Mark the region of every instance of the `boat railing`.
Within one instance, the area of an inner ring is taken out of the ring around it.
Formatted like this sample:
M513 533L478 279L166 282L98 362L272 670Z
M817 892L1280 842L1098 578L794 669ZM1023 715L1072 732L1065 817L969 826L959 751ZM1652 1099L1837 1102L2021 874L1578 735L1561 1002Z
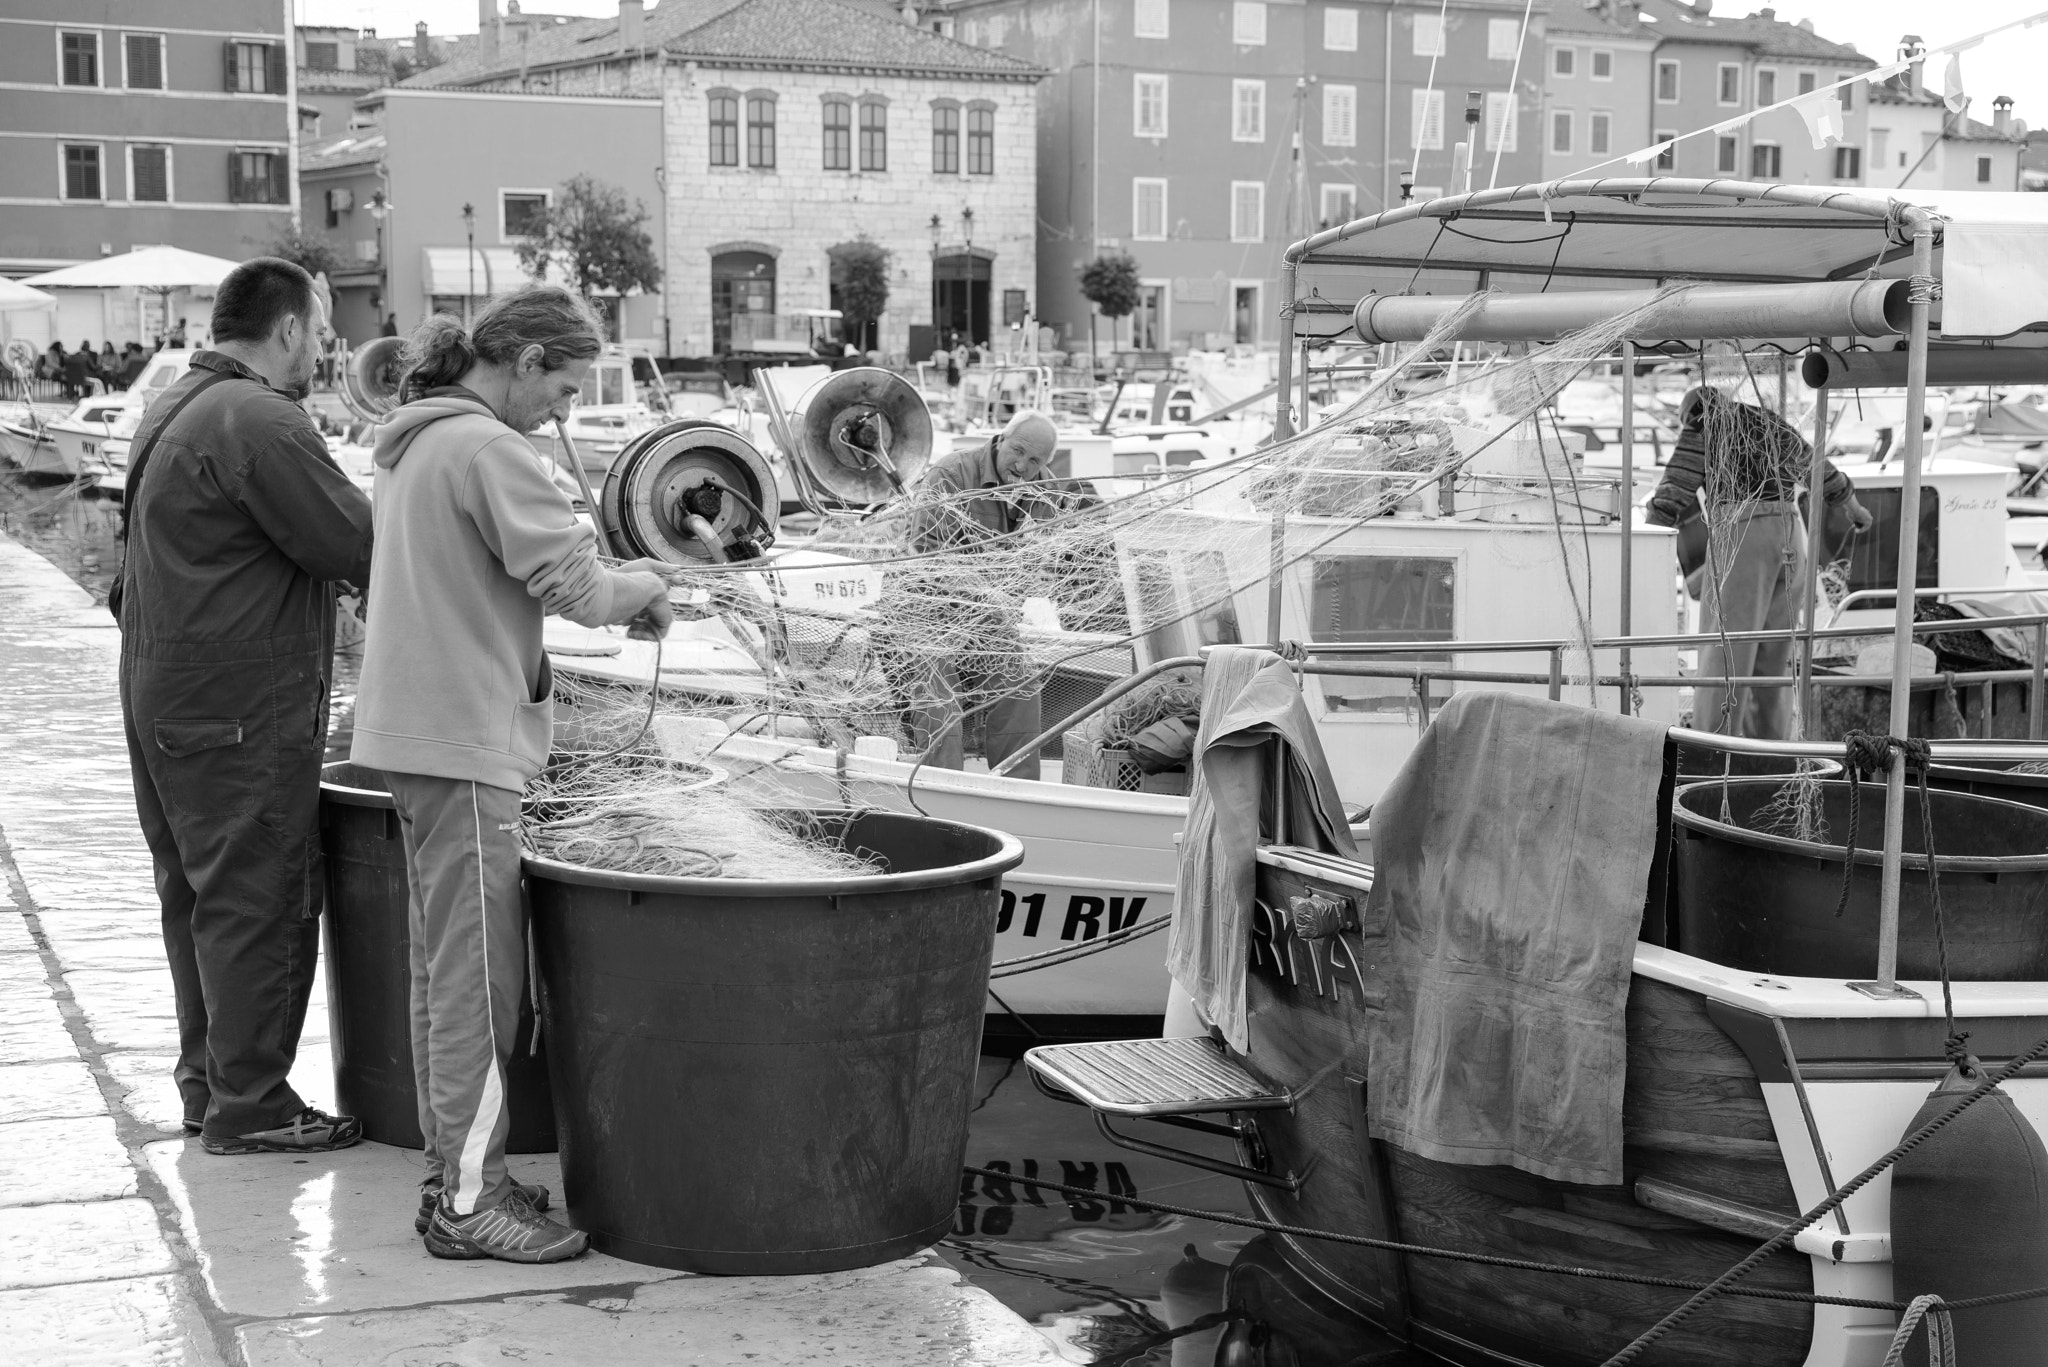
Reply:
M1566 667L1570 654L1581 651L1631 651L1649 648L1696 649L1713 645L1759 642L1867 638L1875 634L1868 628L1834 627L1811 630L1795 627L1755 631L1596 638L1590 641L1555 639L1480 641L1423 640L1361 643L1318 642L1266 644L1304 674L1406 679L1415 685L1417 731L1429 725L1432 681L1544 686L1550 699L1559 701L1573 678ZM2048 613L1912 623L1915 637L1996 628L2027 630L2032 664L2028 668L1941 672L1910 677L1912 691L1980 689L1980 726L1989 727L1991 690L1999 683L2029 683L2027 741L2048 739ZM1756 688L1862 687L1890 689L1891 673L1746 676L1652 675L1620 670L1594 673L1593 686L1616 689L1623 709L1633 711L1633 693L1644 688L1697 687L1703 683ZM1153 679L1175 669L1201 667L1211 645L1199 655L1172 657L1139 669L1024 744L990 773L1000 777L1059 736ZM1548 666L1540 671L1480 670L1436 662L1407 664L1368 657L1407 655L1542 654ZM1840 755L1841 745L1834 742L1826 754Z

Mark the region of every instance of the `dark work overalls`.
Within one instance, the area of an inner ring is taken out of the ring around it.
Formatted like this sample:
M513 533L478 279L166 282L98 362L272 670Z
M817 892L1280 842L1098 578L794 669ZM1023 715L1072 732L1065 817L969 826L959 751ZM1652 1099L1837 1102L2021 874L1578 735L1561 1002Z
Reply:
M122 640L120 687L138 815L152 855L181 1034L176 1075L187 1121L203 1121L206 1135L226 1137L286 1124L305 1106L288 1082L312 984L322 903L317 814L334 634L335 581L367 583L371 543L370 502L336 467L311 420L298 405L227 355L202 351L190 372L154 403L131 448L127 554L115 599Z

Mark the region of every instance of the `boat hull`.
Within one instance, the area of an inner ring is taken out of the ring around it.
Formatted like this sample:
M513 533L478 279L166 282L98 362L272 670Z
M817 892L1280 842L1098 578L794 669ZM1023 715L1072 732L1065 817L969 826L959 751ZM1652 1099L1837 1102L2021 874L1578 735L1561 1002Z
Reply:
M43 477L64 478L72 477L55 442L25 427L12 423L0 423L0 457L26 474Z
M1292 1110L1252 1113L1267 1169L1306 1174L1298 1192L1248 1185L1259 1213L1278 1221L1462 1251L1698 1283L1710 1281L1895 1143L1942 1072L1937 984L1920 984L1922 999L1875 1002L1838 981L1743 974L1654 945L1639 943L1627 1009L1628 1053L1623 1115L1624 1182L1610 1187L1561 1183L1503 1166L1460 1166L1426 1159L1371 1136L1366 1121L1368 994L1350 934L1336 942L1299 940L1282 919L1255 916L1247 991L1250 1071L1275 1086L1298 1087L1334 1062L1337 1068ZM1336 1324L1351 1315L1456 1364L1595 1367L1685 1299L1686 1291L1518 1270L1276 1236L1276 1257L1331 1304ZM1723 1296L1658 1345L1657 1361L1699 1367L1877 1367L1894 1323L1887 1312ZM1890 1300L1889 1176L1859 1191L1844 1207L1847 1231L1823 1224L1760 1265L1744 1283L1757 1288ZM1988 1060L2019 1051L2048 1029L2048 984L1958 984L1958 1002ZM1309 890L1363 900L1370 876L1345 880L1281 866L1263 855L1258 900L1274 908ZM2037 1127L2048 1122L2048 1079L2022 1075L2006 1088Z

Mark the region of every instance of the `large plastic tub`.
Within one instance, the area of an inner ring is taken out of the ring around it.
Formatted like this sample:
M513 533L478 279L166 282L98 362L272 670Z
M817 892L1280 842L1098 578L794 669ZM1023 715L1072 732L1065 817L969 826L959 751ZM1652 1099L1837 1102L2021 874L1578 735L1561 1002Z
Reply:
M2048 772L2021 772L2017 766L2030 761L1972 761L1967 764L1931 764L1928 770L1930 783L1939 788L2013 801L2040 808L2048 808Z
M1886 788L1882 783L1863 782L1853 877L1847 907L1838 918L1849 816L1849 783L1843 779L1813 782L1825 831L1820 842L1794 838L1769 809L1786 784L1761 778L1693 784L1679 789L1675 799L1677 912L1673 948L1745 971L1845 979L1870 979L1876 970ZM2048 811L1992 798L1936 790L1931 796L1951 973L1957 981L2048 980ZM1899 977L1924 980L1939 976L1918 790L1909 787L1906 797L1898 959Z
M399 1147L422 1149L410 1036L409 885L399 820L382 774L343 762L324 766L320 815L328 897L323 936L338 1109L361 1120L366 1139ZM514 1153L554 1152L557 1144L545 1055L532 1055L534 1018L530 1006L523 1005L506 1077L510 1116L507 1149Z
M1003 874L1024 855L1015 836L906 814L808 814L848 845L883 857L888 874L790 882L613 874L532 858L527 866L558 1115L567 1216L602 1251L645 1264L712 1274L803 1274L853 1268L904 1256L939 1239L954 1221Z

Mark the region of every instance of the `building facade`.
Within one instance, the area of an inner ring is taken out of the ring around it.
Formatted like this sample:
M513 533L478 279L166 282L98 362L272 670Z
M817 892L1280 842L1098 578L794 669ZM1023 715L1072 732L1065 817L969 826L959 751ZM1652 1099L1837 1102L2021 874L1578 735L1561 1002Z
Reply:
M1589 6L1584 0L1551 0L1542 68L1543 112L1539 125L1543 179L1559 179L1652 143L1651 83L1656 37L1634 6L1614 1Z
M618 16L508 37L487 26L477 51L393 89L486 90L557 102L564 129L586 118L579 102L658 100L658 152L646 165L667 178L661 226L665 355L715 355L765 341L787 342L800 312L838 307L851 247L866 240L888 250L889 303L867 343L898 356L923 351L953 334L985 340L1035 312L1037 155L1034 88L1042 73L1024 61L953 41L886 9L831 0L666 0L650 12L637 0L622 0Z
M346 264L335 283L337 330L357 344L372 336L386 314L405 332L433 311L472 312L488 296L528 281L515 252L534 209L553 202L564 182L582 173L619 190L648 211L648 235L660 241L662 117L659 99L569 96L400 86L378 90L357 102L358 131L308 146L303 175L305 232L325 239ZM602 299L620 339L664 351L660 297L635 294L622 299Z
M1138 260L1143 286L1138 311L1100 339L1149 351L1269 343L1277 338L1279 259L1289 241L1399 201L1409 172L1418 195L1449 190L1468 97L1476 93L1483 124L1474 182L1512 184L1534 178L1539 169L1540 61L1546 14L1540 6L1524 35L1525 6L1508 0L1354 3L1319 0L940 0L927 17L965 41L1012 54L1054 73L1040 88L1040 296L1046 317L1075 348L1087 347L1095 312L1079 291L1078 274L1099 252L1127 250ZM1297 174L1296 129L1304 154Z
M146 245L170 245L236 260L256 254L293 225L296 209L294 64L291 58L290 5L282 0L213 0L202 8L171 0L12 0L0 14L0 274L22 276ZM66 312L90 307L93 319L59 322L65 337L88 325L90 338L148 339L164 320L143 317L136 299L67 299Z
M1928 89L1925 62L1916 38L1906 38L1900 59L1912 59L1908 71L1870 88L1867 173L1872 187L1978 191L2009 191L2022 189L2021 157L2027 143L2027 130L2012 117L2013 98L1999 94L1992 101L1992 121L1986 124L1968 116L1982 101L1973 98L1962 111L1951 111L1939 91Z
M1849 46L1818 37L1809 20L1797 24L1780 21L1769 7L1741 17L1718 15L1711 0L1641 0L1634 8L1657 39L1650 75L1651 143L1702 130L1875 67L1876 63ZM1726 129L1680 142L1653 169L1688 177L1727 176L1778 183L1862 185L1869 126L1868 86L1857 82L1844 89L1844 137L1816 149L1804 118L1792 109L1779 110Z

